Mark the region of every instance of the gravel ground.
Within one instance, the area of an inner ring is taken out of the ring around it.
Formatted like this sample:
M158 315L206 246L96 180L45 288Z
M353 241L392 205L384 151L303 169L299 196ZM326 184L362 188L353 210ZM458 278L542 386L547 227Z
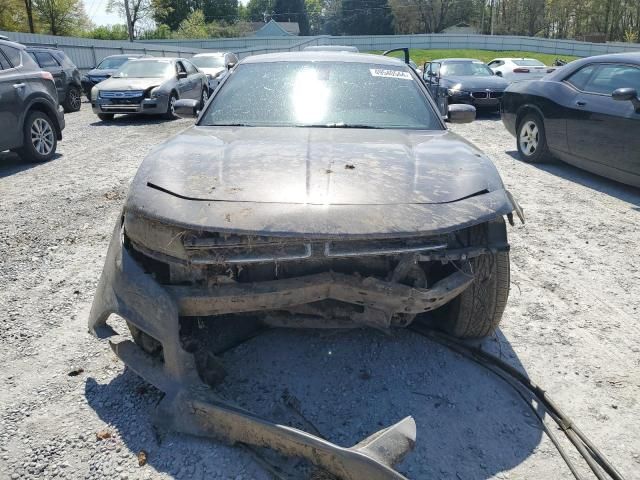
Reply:
M25 164L12 154L0 154L0 364L0 479L46 478L191 478L266 479L270 477L246 451L178 434L154 431L149 418L160 394L122 366L106 345L86 334L86 316L100 274L112 228L133 174L149 148L191 124L188 120L121 119L109 124L99 123L85 103L81 112L69 116L57 159L43 165ZM484 149L495 161L507 185L525 209L527 225L510 228L512 248L512 291L500 332L482 344L525 371L542 385L629 479L640 479L640 310L640 258L637 251L640 226L640 192L560 164L534 166L516 160L514 142L496 116L486 116L472 124L452 128ZM395 331L388 335L370 331L331 332L275 331L254 339L224 356L231 374L219 392L258 413L307 427L311 424L331 440L346 446L410 414L418 423L418 444L399 469L411 478L476 479L500 478L563 479L571 476L529 410L509 388L478 367L408 331ZM302 416L292 417L290 401L299 403ZM146 465L139 466L139 453L145 451Z

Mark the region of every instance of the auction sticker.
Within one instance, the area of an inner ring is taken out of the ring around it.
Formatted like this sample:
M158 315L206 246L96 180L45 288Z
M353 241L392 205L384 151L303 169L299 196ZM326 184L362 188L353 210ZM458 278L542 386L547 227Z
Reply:
M395 78L399 79L412 80L411 74L409 72L396 70L384 69L369 69L372 76L376 77Z

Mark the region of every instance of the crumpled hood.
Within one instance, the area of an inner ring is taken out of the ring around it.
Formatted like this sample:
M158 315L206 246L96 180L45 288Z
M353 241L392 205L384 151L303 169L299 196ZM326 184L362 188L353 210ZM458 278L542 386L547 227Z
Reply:
M470 89L484 89L488 88L496 90L503 90L510 84L507 81L497 76L449 76L441 78L441 86L450 87L457 84L461 84L461 90Z
M100 90L114 90L118 91L131 90L145 90L151 87L157 86L164 82L167 79L154 77L148 78L113 78L113 77L103 81L99 85Z
M445 131L365 130L326 128L199 127L193 127L156 148L142 163L131 190L155 189L176 197L204 201L294 204L307 205L387 205L448 203L481 193L502 189L502 182L492 162L477 149L453 133Z

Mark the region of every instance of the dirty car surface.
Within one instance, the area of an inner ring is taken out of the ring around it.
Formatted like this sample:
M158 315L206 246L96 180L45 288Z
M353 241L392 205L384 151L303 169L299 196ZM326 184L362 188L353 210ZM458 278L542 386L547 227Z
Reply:
M267 326L332 328L366 326L381 328L404 326L427 315L445 330L462 337L485 336L498 326L507 299L509 284L509 253L504 217L520 209L506 190L492 162L476 147L448 131L422 82L410 68L395 59L369 55L305 52L256 56L243 60L222 84L192 127L151 152L139 169L115 229L90 317L90 330L100 335L110 314L115 313L127 320L140 353L119 355L134 364L142 353L161 359L161 368L174 385L191 382L198 375L203 383L216 384L214 352L221 351L248 332Z

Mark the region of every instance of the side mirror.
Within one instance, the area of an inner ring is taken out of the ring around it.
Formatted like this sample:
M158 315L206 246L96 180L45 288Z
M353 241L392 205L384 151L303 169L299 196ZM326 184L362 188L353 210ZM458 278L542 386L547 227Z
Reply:
M465 104L452 104L448 106L448 119L450 123L462 124L466 123L470 123L474 121L476 117L476 110L474 106Z
M176 115L182 118L196 118L198 114L199 101L192 99L180 99L175 102L174 106L174 110Z
M636 112L640 112L640 101L637 90L633 88L620 88L615 90L612 94L612 99L619 101L631 101L635 108Z
M182 79L187 78L188 75L187 72L183 71L179 71L177 75L177 76L178 79Z
M232 61L227 63L227 69L230 70L234 67L235 67L236 63Z

